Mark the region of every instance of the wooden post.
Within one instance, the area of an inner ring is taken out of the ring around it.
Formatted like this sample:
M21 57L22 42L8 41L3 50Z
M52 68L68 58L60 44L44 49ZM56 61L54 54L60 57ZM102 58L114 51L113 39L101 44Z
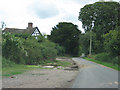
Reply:
M92 31L90 29L90 47L89 52L89 56L91 56L92 52L91 53L92 45Z

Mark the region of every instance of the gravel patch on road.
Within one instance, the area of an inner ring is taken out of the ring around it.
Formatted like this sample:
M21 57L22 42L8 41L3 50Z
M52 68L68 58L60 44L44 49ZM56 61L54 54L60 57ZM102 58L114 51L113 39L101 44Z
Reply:
M69 88L71 87L74 80L78 72L79 71L73 71L58 69L38 69L30 71L29 71L22 74L13 76L13 78L9 77L6 78L6 77L2 79L2 87L5 88Z

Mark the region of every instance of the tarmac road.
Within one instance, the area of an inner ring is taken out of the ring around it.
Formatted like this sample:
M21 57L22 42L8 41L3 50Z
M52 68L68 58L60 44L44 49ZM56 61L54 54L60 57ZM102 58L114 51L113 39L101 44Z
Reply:
M72 86L72 88L118 88L118 71L112 69L99 64L93 63L95 62L88 61L84 59L80 58L73 58L74 61L77 62L78 65L79 63L80 67L78 75L75 80Z

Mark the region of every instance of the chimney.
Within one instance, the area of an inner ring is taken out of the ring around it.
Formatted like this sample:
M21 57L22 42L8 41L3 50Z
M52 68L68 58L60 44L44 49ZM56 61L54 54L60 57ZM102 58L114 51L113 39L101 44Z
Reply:
M29 29L33 28L33 24L34 23L30 22L29 21L27 29Z

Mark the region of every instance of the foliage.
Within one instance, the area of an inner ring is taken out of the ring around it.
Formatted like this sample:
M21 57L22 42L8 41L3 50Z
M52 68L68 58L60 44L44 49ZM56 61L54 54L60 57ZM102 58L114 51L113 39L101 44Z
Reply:
M15 65L15 63L11 61L4 58L2 58L2 68L9 67L11 67Z
M22 39L21 41L20 38L14 36L16 35L8 33L6 34L4 34L3 37L3 41L2 45L3 43L2 49L3 57L5 57L5 58L13 61L17 63L22 62L21 59L22 61L22 57L24 53L22 45L23 43Z
M56 48L58 52L57 53L58 56L64 56L65 54L65 48L61 46L58 44L56 44L56 47L54 48Z
M107 53L108 51L112 56L116 56L120 55L120 46L119 48L120 44L120 30L111 30L110 32L104 35L103 36L105 40L104 42L104 46Z
M82 21L83 25L83 28L87 31L91 30L92 29L94 30L92 31L98 32L96 31L103 33L101 34L106 33L110 30L113 30L116 26L118 23L118 12L120 4L117 2L97 2L93 4L86 5L80 10L79 15L79 20Z
M88 54L89 52L89 43L90 37L89 33L84 33L86 34L81 34L80 39L79 38L80 45L82 48L82 53Z
M48 39L56 43L57 43L65 48L65 53L75 56L79 55L79 36L81 32L80 31L79 29L78 31L78 26L71 23L65 22L60 22L60 23L52 28L51 35L48 36Z
M114 64L118 64L117 65L119 64L118 57L118 56L113 57L113 55L112 57L110 53L98 53L100 54L96 54L95 59L96 60L103 61L101 62L106 62Z
M90 32L89 31L80 35L80 39L79 40L80 44L82 51L81 49L82 53L85 53L86 55L89 54L90 42ZM99 53L99 52L101 48L100 45L101 47L101 43L97 40L96 39L96 34L93 32L91 32L92 42L92 53L94 54L95 53Z
M14 63L9 61L9 60L4 59L3 63L5 61L6 62L7 66L7 67L5 66L3 67L2 72L2 76L9 76L19 74L25 73L23 72L31 70L38 68L41 69L46 69L44 68L39 65L27 65L15 64L11 64ZM65 67L70 66L73 64L71 62L65 61L53 60L55 61L47 60L46 61L42 61L41 64L42 65L49 65L50 63L53 64L55 63L57 66L61 66ZM9 63L7 62L12 63L8 66L8 64L7 63Z
M120 43L120 26L119 13L118 13L120 9L120 3L116 2L104 2L100 1L92 4L86 5L80 10L79 15L79 20L82 22L83 26L84 30L85 28L85 33L80 36L80 46L82 47L82 51L86 54L90 53L89 52L89 48L90 30L92 31L91 37L92 35L92 54L95 54L95 57L93 61L98 62L98 63L107 65L111 67L110 65L111 65L116 66L112 68L114 68L118 70L118 68L115 68L120 64L118 60L119 59L120 51L120 47L119 49Z
M25 40L31 37L31 35L27 33L17 34L18 33L14 34L16 36L14 37L19 37L25 39Z
M47 39L43 36L38 36L38 39L37 39L39 43L47 41Z
M59 45L49 41L45 38L43 37L45 36L40 36L36 39L35 37L25 34L16 34L7 33L3 34L3 44L2 42L3 49L2 47L3 53L3 57L16 63L19 64L19 63L24 64L39 64L43 62L41 61L49 60L53 60L55 59L57 55L59 55L63 52L64 52L63 48L59 46Z
M105 62L93 59L94 58L90 58L84 57L84 59L95 62L99 64L101 64L108 67L112 68L116 70L119 70L120 72L120 67L116 64L114 64L110 62Z
M82 22L84 30L86 31L84 32L87 32L91 30L96 34L95 41L97 43L93 44L97 46L95 46L96 50L94 48L94 53L99 53L104 52L104 38L101 36L104 36L102 35L107 33L111 30L113 30L119 25L120 21L118 15L119 15L118 11L119 13L120 4L117 2L97 2L95 3L86 5L80 10L78 19Z
M95 60L97 60L105 62L111 62L111 58L109 54L110 53L100 53L95 56Z

